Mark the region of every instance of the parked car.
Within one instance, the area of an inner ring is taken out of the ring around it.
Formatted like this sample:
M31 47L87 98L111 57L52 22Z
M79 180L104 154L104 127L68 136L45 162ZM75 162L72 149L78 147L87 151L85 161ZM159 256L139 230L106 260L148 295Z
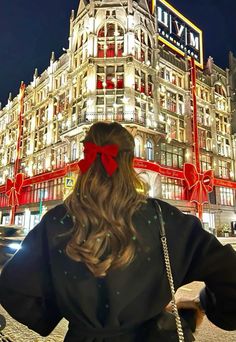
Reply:
M26 234L24 227L15 225L0 225L0 264L4 264L17 250L21 248L21 243L24 238Z

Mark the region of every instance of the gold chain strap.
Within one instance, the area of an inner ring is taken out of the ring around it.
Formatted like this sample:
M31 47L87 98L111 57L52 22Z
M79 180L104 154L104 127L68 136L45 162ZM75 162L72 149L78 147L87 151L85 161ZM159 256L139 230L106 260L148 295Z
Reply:
M181 320L179 315L177 306L175 298L175 289L170 260L167 241L165 230L165 222L164 222L161 208L158 202L156 200L154 201L157 211L161 227L160 228L160 232L162 245L165 264L166 271L169 284L170 287L172 300L171 299L172 312L175 316L175 318L177 330L179 342L183 342L185 341L183 331Z

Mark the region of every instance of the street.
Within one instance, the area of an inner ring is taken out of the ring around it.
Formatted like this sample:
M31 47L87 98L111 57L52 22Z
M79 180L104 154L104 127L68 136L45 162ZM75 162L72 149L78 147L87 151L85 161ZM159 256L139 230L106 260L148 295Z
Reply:
M0 336L0 341L5 342L62 342L67 328L67 321L65 320L61 321L51 335L45 338L40 337L40 336L14 320L8 315L2 307L0 307L0 314L4 315L7 321L7 325L3 332L6 339ZM205 318L196 335L196 342L210 342L214 341L221 342L236 342L236 331L232 332L227 332L220 329L216 327ZM194 282L178 290L177 296L192 297L196 295L204 284L198 282Z

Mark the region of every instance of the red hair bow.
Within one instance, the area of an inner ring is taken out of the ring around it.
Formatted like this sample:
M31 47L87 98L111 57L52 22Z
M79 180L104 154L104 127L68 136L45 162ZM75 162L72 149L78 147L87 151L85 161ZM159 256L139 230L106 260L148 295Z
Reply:
M11 180L12 179L7 179L6 186L6 194L8 198L8 202L10 207L18 206L19 204L19 197L24 181L24 174L20 173L16 175L15 181Z
M187 183L189 191L190 190L192 190L191 196L190 200L196 202L200 204L207 203L208 201L208 193L213 191L213 183L214 177L213 170L208 170L203 173L204 174L198 173L198 172L194 164L186 163L184 165L184 177Z
M118 145L114 144L102 146L99 146L93 143L89 142L85 142L84 145L84 154L85 158L84 159L79 161L79 166L82 173L85 173L93 163L94 162L99 152L101 155L101 160L104 167L108 175L111 176L116 170L118 166L117 162L113 159L117 156L118 152Z

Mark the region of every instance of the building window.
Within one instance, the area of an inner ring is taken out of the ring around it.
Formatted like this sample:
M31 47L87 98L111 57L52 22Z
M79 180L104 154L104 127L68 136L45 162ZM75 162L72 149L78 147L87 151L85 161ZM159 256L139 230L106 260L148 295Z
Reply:
M55 150L54 160L56 160L53 163L53 168L55 169L63 167L66 163L67 155L67 146L63 146Z
M144 30L144 29L140 28L135 32L135 58L140 61L142 62L146 62L150 64L151 64L152 60L152 43L148 33Z
M226 98L226 92L222 85L220 84L216 84L215 87L215 92L220 95Z
M217 135L217 140L218 154L219 154L226 157L231 157L232 153L231 150L230 141L229 139L218 134Z
M124 118L124 67L123 65L111 65L97 65L97 96L96 109L97 119L102 120L111 120L122 121ZM106 94L106 96L103 95Z
M77 159L77 146L76 142L73 142L71 146L71 160L73 161Z
M98 90L103 89L105 90L122 89L124 88L124 67L122 66L106 65L108 66L98 66L97 69L97 88Z
M124 48L124 32L121 26L117 23L111 23L107 22L98 32L98 57L101 58L107 57L108 58L112 58L116 56L118 57L122 57Z
M160 92L160 103L161 107L175 113L177 112L177 94L172 92L168 90L166 91L161 85Z
M201 167L201 171L203 172L207 170L212 169L212 158L210 156L202 154L200 158Z
M145 95L153 97L153 79L151 75L149 75L146 73L137 69L135 69L135 90L140 93L143 94L147 94Z
M161 146L161 164L166 166L171 167L182 169L183 168L184 160L184 149L180 147L175 146L164 143L162 143Z
M135 137L135 148L134 153L135 157L141 158L142 156L142 138L140 137Z
M210 98L210 90L207 89L201 86L197 85L196 89L196 93L198 97L205 101L209 102Z
M178 95L178 114L183 115L184 113L184 99L183 95L179 94Z
M173 139L177 139L178 123L178 119L170 116L168 116L166 123L166 133L168 134L168 138Z
M219 160L219 176L222 178L226 179L230 179L230 172L231 166L231 162L223 160Z
M5 225L10 224L10 215L3 215L2 218L2 224Z
M206 130L200 129L198 130L199 136L199 144L200 148L206 149L206 137L207 133Z
M184 200L184 191L183 187L182 182L181 180L174 179L166 177L161 177L162 199L175 200Z
M231 133L230 128L230 118L226 115L218 113L217 112L215 116L216 118L216 128L218 132L229 134Z
M35 156L34 160L33 169L33 173L34 175L39 174L45 172L46 166L45 167L46 161L46 155L47 154L43 153L41 154L40 154L36 156Z
M147 160L154 160L154 145L153 141L149 139L148 141L147 139L146 148L146 152Z
M234 190L230 188L220 187L220 204L222 205L229 206L233 206L234 204Z
M183 88L183 75L182 75L176 71L173 70L163 65L161 65L160 69L159 76L166 81L172 83L172 84L181 88Z

